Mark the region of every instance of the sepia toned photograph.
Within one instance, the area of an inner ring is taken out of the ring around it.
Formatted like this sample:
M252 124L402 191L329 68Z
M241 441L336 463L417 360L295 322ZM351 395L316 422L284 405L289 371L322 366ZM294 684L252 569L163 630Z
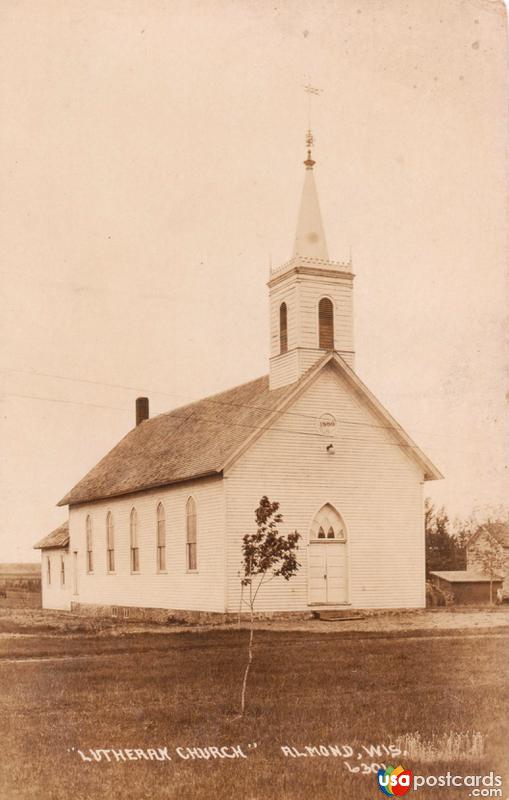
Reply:
M2 729L1 800L371 800L388 796L446 800L509 797L509 689L508 148L508 13L502 0L253 0L4 0L0 5L0 403L0 693Z

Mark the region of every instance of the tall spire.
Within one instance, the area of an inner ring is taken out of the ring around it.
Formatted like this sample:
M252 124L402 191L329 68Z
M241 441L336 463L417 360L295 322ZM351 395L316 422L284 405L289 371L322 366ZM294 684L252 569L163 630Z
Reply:
M293 256L328 260L328 251L321 216L313 169L315 162L312 157L312 149L314 142L312 133L309 129L306 136L307 158L304 162L306 168L297 226Z

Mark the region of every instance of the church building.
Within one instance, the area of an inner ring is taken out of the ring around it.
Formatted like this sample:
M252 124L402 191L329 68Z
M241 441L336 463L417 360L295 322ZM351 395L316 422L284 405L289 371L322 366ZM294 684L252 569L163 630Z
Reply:
M299 531L298 572L290 581L277 578L268 583L256 604L259 612L305 612L322 609L416 608L425 606L425 553L423 483L443 476L356 375L353 330L353 275L351 263L330 261L315 184L311 137L309 133L303 188L294 247L290 261L272 270L269 281L270 335L269 375L149 419L147 398L137 399L136 426L58 503L69 508L68 521L36 545L42 550L43 606L129 617L186 612L237 613L239 609L242 537L255 529L254 511L263 495L279 503L284 519L281 532Z

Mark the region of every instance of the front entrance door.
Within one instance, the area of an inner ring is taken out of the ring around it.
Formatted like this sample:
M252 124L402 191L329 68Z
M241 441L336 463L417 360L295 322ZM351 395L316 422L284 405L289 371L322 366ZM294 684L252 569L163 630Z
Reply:
M309 604L342 604L347 602L347 579L346 556L346 543L331 540L323 542L312 542L309 546Z

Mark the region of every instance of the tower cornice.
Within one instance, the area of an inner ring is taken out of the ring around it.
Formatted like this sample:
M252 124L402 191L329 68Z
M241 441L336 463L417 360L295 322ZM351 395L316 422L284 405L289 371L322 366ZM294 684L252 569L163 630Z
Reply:
M305 275L320 276L332 278L337 277L353 281L354 275L351 262L340 262L324 259L295 256L287 262L271 271L268 286L274 286L289 275Z

